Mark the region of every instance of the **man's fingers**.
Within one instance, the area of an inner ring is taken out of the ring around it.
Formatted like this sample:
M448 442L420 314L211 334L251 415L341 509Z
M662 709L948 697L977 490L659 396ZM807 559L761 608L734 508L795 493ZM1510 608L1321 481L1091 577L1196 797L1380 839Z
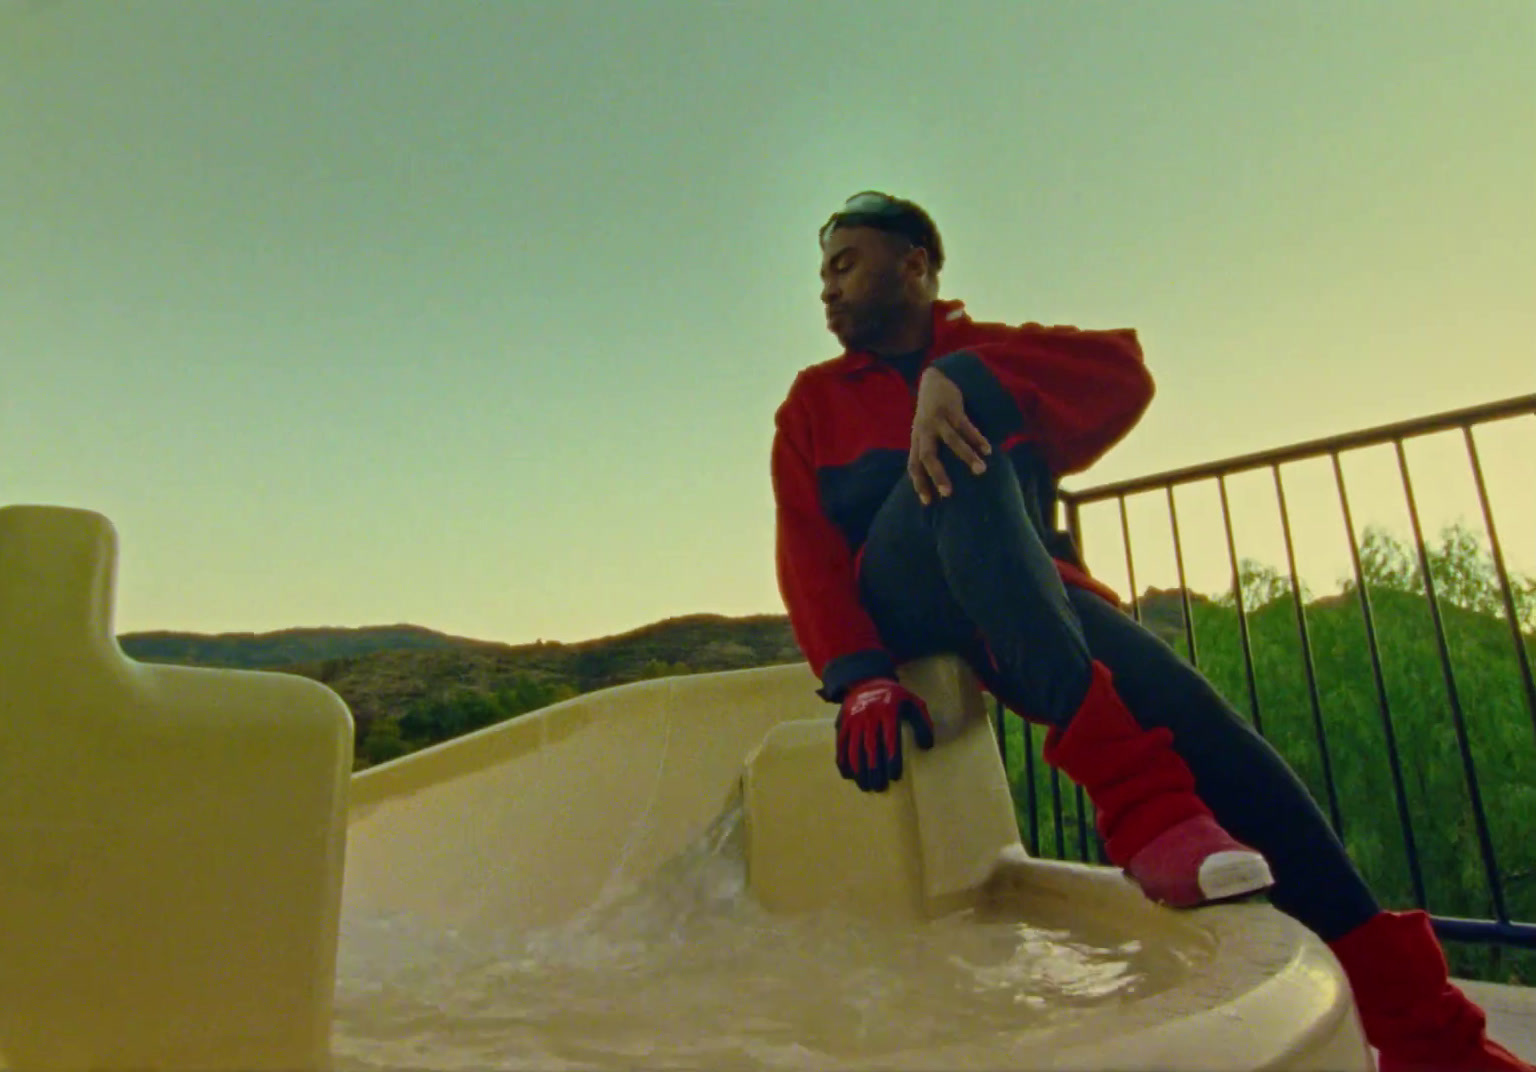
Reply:
M851 731L846 721L839 719L837 727L836 760L840 774L844 779L851 780L855 779L855 771L851 762L852 744L850 737Z
M909 459L908 468L908 475L921 502L926 505L931 501L935 494L925 470L914 453Z
M935 743L935 732L931 719L924 710L915 703L909 703L905 705L903 713L913 731L914 741L918 748L925 750L931 749Z
M950 483L937 449L937 437L930 434L916 452L916 460L920 474L926 477L930 484L928 497L922 499L925 505L930 501L934 493L941 496L947 496L951 490ZM919 492L921 499L924 490L921 486Z
M863 738L863 756L864 764L859 781L860 787L866 791L883 791L886 787L885 757L878 726L878 724L864 726Z
M902 772L902 744L899 720L889 720L883 724L885 771L889 782L894 783L900 779Z
M986 438L962 412L950 420L938 419L932 428L914 429L908 470L921 501L926 505L936 496L948 496L953 490L938 448L940 441L950 448L959 462L977 476L986 471L985 457L993 449Z
M952 426L942 426L940 435L962 464L979 476L985 469L985 464L959 427Z
M955 425L966 440L980 455L991 455L992 447L986 436L978 429L962 411L955 420Z
M928 463L928 459L933 458L936 465L935 439L931 432L914 430L909 457L908 472L921 502L926 505L940 492L945 490L943 484L935 481L932 467ZM936 475L941 479L944 475L941 467Z
M905 765L902 722L911 727L914 745L921 750L931 749L935 742L934 727L920 704L909 700L901 704L898 718L884 717L852 720L838 727L838 767L844 778L852 780L865 792L883 792L903 777Z

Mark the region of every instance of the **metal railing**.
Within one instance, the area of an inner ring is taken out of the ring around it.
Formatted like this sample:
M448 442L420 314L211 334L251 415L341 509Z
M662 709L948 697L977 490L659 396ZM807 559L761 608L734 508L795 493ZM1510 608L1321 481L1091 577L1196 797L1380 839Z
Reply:
M1160 493L1166 500L1188 660L1201 668L1174 489L1214 481L1218 495L1249 709L1254 729L1265 735L1264 712L1260 705L1249 610L1245 607L1227 483L1233 475L1268 469L1272 473L1294 613L1297 642L1327 815L1341 838L1347 821L1337 786L1337 758L1330 748L1301 579L1298 574L1290 511L1280 470L1289 463L1329 460L1346 533L1374 692L1413 899L1430 912L1443 938L1536 948L1536 921L1511 919L1506 893L1507 876L1500 870L1452 656L1441 597L1437 591L1404 444L1415 437L1461 431L1509 629L1526 713L1536 728L1536 685L1507 564L1494 518L1474 429L1494 421L1536 415L1536 394L1093 487L1061 493L1067 529L1084 553L1082 523L1085 507L1117 504L1132 616L1143 619L1126 501L1129 496ZM1473 837L1493 916L1477 919L1433 914L1421 860L1424 841L1414 825L1378 633L1354 515L1340 459L1346 452L1391 446L1405 499L1422 587L1434 633L1438 667L1469 801ZM1082 788L1065 794L1058 771L1041 769L1035 726L1006 713L999 702L995 708L998 742L1017 795L1023 837L1032 854L1070 858L1106 862ZM1051 839L1044 853L1042 824L1048 814ZM1532 783L1536 785L1536 755L1531 756Z

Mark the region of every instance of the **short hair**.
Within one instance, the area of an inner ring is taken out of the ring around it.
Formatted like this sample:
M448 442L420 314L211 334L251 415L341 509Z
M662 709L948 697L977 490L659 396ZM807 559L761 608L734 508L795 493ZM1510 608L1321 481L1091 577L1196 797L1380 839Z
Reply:
M939 231L929 214L913 201L872 190L858 193L849 198L842 208L832 214L819 231L819 240L824 243L829 235L840 227L868 227L902 237L916 247L926 250L931 268L935 274L943 267L944 251Z

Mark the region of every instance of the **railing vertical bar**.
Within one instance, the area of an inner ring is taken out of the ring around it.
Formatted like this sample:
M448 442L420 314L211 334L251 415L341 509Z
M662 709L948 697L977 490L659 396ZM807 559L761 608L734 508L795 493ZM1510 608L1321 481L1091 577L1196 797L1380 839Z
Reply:
M1053 810L1053 826L1055 855L1057 859L1066 859L1066 855L1060 772L1054 765L1050 769L1049 778Z
M1324 721L1304 603L1301 582L1297 565L1286 497L1279 465L1271 466L1279 506L1284 543L1292 590L1292 595L1316 738L1319 750L1330 816L1336 834L1342 839L1344 830Z
M1062 498L1065 507L1067 531L1075 551L1082 558L1086 561L1086 552L1083 541L1081 526L1080 503L1076 497L1069 497L1063 493Z
M994 734L1005 774L1010 772L1005 720L1006 714L1004 706L1001 701L994 698L993 723Z
M1338 451L1330 453L1348 539L1358 598L1362 613L1379 713L1387 746L1389 766L1393 782L1394 794L1416 905L1420 909L1427 908L1427 898L1405 785L1397 739L1386 688L1378 641L1351 508Z
M1084 791L1081 785L1076 785L1075 790L1076 811L1078 835L1079 860L1085 863L1089 861L1088 833L1088 807Z
M1053 810L1053 829L1055 837L1055 853L1058 859L1066 859L1067 851L1065 842L1063 804L1060 772L1053 767L1049 774L1050 780ZM1080 556L1087 556L1083 546L1079 505L1074 499L1065 498L1068 531L1074 547ZM1078 808L1080 817L1083 803L1081 787L1078 787Z
M1217 478L1229 559L1231 569L1234 600L1237 611L1241 644L1243 652L1246 678L1250 701L1250 709L1255 730L1262 735L1262 719L1248 625L1241 589L1241 577L1236 548L1225 476L1219 474Z
M1031 856L1039 856L1039 805L1035 774L1034 747L1032 728L1028 721L1023 721L1023 748L1025 765L1026 805L1029 823L1027 834L1027 844Z
M1083 820L1086 826L1086 834L1092 845L1094 856L1099 863L1107 863L1107 852L1098 831L1097 818L1097 810L1092 801L1089 800L1083 813ZM1089 859L1085 853L1084 860Z
M1489 538L1491 550L1500 586L1502 601L1509 624L1525 694L1527 710L1536 729L1536 683L1525 644L1518 612L1513 595L1513 589L1497 532L1479 456L1470 424L1462 428L1468 452L1480 504Z
M1181 542L1181 536L1172 484L1165 488L1168 505L1175 558L1179 583L1188 654L1191 664L1198 668L1199 663L1193 619Z
M1467 784L1483 864L1496 917L1499 922L1509 922L1494 850L1482 798L1442 617L1439 608L1402 439L1393 440L1408 507L1427 599L1434 627L1443 677Z
M1081 526L1080 503L1076 497L1063 494L1062 499L1066 507L1066 520L1068 532L1073 546L1079 555L1086 561L1086 555ZM1093 842L1099 863L1108 863L1104 846L1097 833L1096 818L1096 810L1089 801L1085 812L1080 810L1080 815L1086 814L1086 820L1093 828ZM1079 787L1079 807L1083 808L1082 791Z
M1125 497L1121 495L1118 499L1119 514L1125 554L1133 616L1137 622L1141 622L1141 612L1137 590Z

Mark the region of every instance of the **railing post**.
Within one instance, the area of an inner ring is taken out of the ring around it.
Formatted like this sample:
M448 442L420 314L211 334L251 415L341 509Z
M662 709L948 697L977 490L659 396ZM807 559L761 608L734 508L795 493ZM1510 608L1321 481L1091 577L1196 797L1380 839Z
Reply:
M1134 560L1125 501L1125 496L1118 496L1118 506L1126 564L1130 597L1133 617L1140 623L1142 617L1135 575Z
M1187 652L1190 664L1198 667L1199 663L1197 646L1186 574L1176 507L1172 484L1166 490L1175 558L1180 591L1187 646Z
M1232 578L1233 593L1238 619L1239 631L1250 703L1250 710L1256 732L1263 734L1261 709L1251 648L1251 640L1243 598L1241 576L1225 479L1225 475L1218 475L1217 479Z

